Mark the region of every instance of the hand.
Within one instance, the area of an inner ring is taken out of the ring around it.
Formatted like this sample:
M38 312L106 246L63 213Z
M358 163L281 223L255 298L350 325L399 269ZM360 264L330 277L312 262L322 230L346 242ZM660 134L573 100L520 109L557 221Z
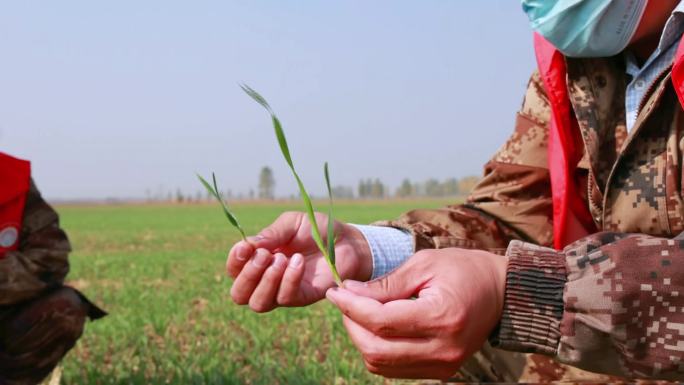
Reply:
M299 212L289 212L283 214L255 237L249 237L249 243L242 241L234 245L229 253L227 261L227 272L234 280L230 295L234 302L241 305L249 304L250 308L257 312L267 312L278 306L304 306L315 302L324 298L326 290L334 285L334 280L328 265L313 239L311 233L311 225L306 214ZM337 237L335 246L336 258L336 266L342 279L366 280L370 278L372 267L371 252L366 240L359 230L350 225L335 221L335 233ZM316 213L316 219L322 235L327 233L327 216Z
M396 270L385 277L365 283L345 281L342 288L333 288L327 291L327 298L343 311L344 324L353 342L362 354L367 368L373 373L392 378L418 378L447 379L455 373L464 360L480 349L501 317L503 302L507 257L480 251L453 248L449 249L419 251Z

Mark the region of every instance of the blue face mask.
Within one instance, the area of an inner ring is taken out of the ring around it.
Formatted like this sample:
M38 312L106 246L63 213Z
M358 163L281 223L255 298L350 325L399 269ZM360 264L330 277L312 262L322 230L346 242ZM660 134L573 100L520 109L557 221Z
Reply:
M622 51L628 44L637 28L646 6L647 0L522 0L523 9L529 18L532 29L539 33L565 55L571 57L605 57L612 56Z

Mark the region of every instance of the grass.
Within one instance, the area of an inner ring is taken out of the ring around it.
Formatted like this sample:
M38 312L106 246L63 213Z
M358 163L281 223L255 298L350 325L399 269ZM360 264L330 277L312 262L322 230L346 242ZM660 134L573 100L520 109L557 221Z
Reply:
M262 384L285 383L310 384L350 384L383 383L382 379L367 373L360 357L347 337L338 312L324 301L306 308L278 309L268 314L257 314L233 304L229 296L230 281L224 274L225 254L240 235L225 221L214 205L195 205L62 206L57 208L72 242L71 271L68 280L111 314L107 318L88 324L83 337L64 362L64 382L84 384ZM357 223L367 223L379 219L392 218L411 208L442 206L444 201L338 202L335 207L337 219ZM248 234L253 234L276 218L281 212L301 209L301 202L286 203L236 204L232 208Z

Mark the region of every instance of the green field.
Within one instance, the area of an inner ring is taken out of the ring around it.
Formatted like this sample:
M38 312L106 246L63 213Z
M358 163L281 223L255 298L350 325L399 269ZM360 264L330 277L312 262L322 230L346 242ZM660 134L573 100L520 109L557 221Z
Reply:
M105 319L88 324L84 336L64 361L64 383L119 384L161 384L176 383L199 384L337 384L383 383L382 379L367 373L358 353L347 338L338 311L324 301L308 308L280 309L264 314L256 314L231 302L229 294L230 281L224 274L225 257L230 246L238 237L215 205L122 205L118 206L61 206L56 208L72 242L71 269L68 280L111 314ZM413 201L340 203L335 207L338 219L355 223L368 223L374 220L392 218L411 208L441 206L445 202L429 201ZM254 233L277 217L280 212L300 209L297 203L284 204L241 204L233 207L248 233Z

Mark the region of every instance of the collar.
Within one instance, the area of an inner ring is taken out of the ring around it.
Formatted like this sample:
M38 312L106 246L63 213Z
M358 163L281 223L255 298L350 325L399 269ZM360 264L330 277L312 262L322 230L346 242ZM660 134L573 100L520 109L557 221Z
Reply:
M651 54L642 67L638 66L637 61L633 54L629 51L625 51L624 55L626 66L626 73L632 76L637 76L641 70L647 68L665 52L678 43L684 31L684 0L681 0L672 12L666 23L660 38L658 46L655 51Z

